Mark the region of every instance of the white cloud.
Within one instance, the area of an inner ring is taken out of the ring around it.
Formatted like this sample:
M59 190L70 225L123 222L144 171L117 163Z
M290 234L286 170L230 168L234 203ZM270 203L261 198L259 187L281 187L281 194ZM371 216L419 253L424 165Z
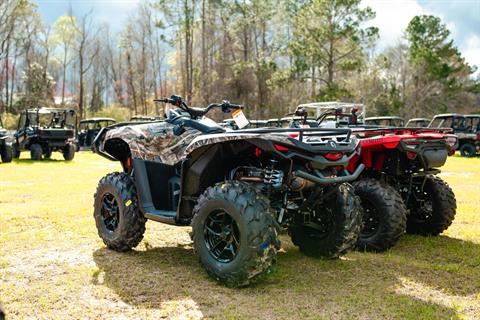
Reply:
M378 27L380 34L379 45L380 49L396 43L402 38L404 31L413 17L417 15L426 14L427 12L421 7L417 1L413 0L393 0L389 1L375 0L363 0L363 5L371 7L376 13L376 17L372 20L371 25Z
M467 62L471 65L475 65L480 68L480 36L476 34L472 34L466 39L466 44L462 51L465 58ZM478 70L477 73L479 72Z

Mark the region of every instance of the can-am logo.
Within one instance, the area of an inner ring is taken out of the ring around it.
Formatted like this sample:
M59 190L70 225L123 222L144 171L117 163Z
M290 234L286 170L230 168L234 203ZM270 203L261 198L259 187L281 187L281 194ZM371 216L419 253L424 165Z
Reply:
M337 148L337 146L335 142L333 141L329 141L329 143L332 149L333 148Z

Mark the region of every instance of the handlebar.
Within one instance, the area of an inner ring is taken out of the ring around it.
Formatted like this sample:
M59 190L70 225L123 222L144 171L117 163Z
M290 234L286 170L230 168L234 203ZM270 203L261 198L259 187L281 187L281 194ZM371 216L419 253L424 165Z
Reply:
M192 118L200 117L206 114L212 109L217 108L221 108L224 113L228 113L234 110L243 109L243 106L239 105L232 104L228 101L224 100L221 104L215 103L210 104L205 108L196 108L190 107L183 101L182 97L173 94L170 98L154 99L154 102L159 102L168 103L173 105L189 113Z
M356 125L357 123L357 113L358 109L352 109L352 113L351 114L347 113L344 113L341 108L330 108L332 109L328 109L320 114L317 118L316 121L320 124L325 120L327 116L344 117L348 117L350 118L349 122L352 122L349 124L353 124Z

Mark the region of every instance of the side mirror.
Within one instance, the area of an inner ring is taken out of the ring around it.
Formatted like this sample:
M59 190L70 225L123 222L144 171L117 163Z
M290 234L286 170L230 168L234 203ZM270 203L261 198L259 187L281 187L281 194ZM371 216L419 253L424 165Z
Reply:
M182 105L183 101L182 97L177 95L172 95L170 99L172 100L172 104L173 104L179 107Z

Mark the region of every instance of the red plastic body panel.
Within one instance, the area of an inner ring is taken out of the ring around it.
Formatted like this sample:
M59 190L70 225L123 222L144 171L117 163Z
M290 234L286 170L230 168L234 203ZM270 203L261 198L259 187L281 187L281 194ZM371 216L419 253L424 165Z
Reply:
M366 168L373 168L378 171L382 170L385 159L385 151L388 149L396 149L401 140L413 140L417 139L428 140L444 139L452 134L448 134L451 130L424 128L420 129L404 128L396 128L394 129L386 129L359 131L355 131L355 134L360 137L361 155L356 155L351 159L347 168L348 171L352 172L358 167L359 163L363 163Z

